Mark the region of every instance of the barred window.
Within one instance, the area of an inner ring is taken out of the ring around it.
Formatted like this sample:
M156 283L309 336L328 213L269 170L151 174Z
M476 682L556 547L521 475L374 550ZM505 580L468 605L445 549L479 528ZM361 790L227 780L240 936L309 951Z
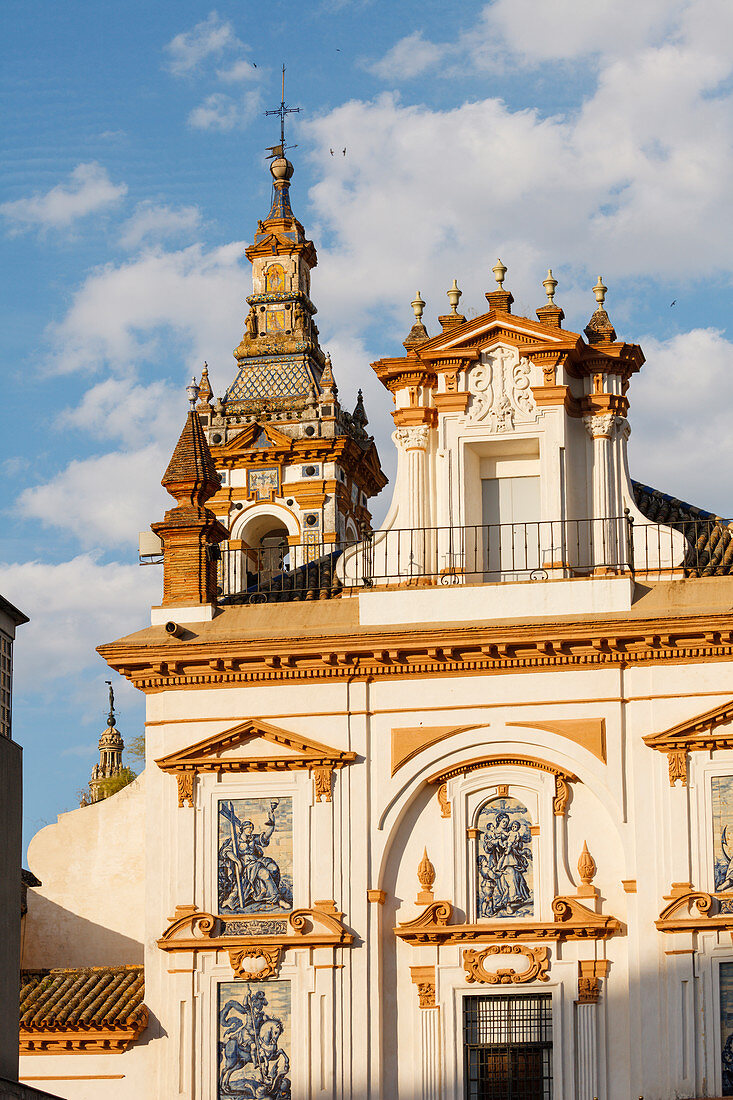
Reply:
M465 1100L552 1100L552 1016L551 993L539 993L532 995L521 995L466 997L464 1003Z
M9 637L0 632L0 736L11 737L11 696L12 674L12 643Z

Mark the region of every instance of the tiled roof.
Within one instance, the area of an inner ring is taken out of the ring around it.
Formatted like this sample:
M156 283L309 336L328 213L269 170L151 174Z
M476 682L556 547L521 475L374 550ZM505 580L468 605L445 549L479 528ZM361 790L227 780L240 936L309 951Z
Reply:
M161 484L176 498L186 496L190 498L190 504L201 504L220 487L220 479L214 463L203 431L198 413L189 411L184 427L162 480ZM189 492L179 492L185 487Z
M100 1040L104 1049L123 1049L142 1032L147 1022L147 1010L143 1003L144 991L144 973L142 965L23 971L21 975L20 1014L21 1048L35 1050L48 1049L49 1053L57 1049L100 1050Z
M685 569L688 576L733 575L733 528L728 521L646 485L633 481L632 485L637 506L650 522L666 525L683 533L688 543L688 548L685 558Z

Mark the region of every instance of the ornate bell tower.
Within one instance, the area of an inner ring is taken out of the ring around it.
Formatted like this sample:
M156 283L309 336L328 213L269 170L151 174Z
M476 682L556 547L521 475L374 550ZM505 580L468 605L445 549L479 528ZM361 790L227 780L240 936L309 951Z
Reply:
M386 483L374 442L365 430L368 422L360 390L353 413L342 409L329 355L321 349L315 318L317 310L311 298L311 272L318 262L315 247L291 209L290 186L294 170L281 144L273 148L270 167L273 183L271 206L266 218L258 223L253 243L245 252L252 265L252 284L244 333L234 352L238 373L222 398L214 402L206 365L201 378L197 411L223 484L207 504L230 534L222 549L244 551L246 570L262 572L262 553L283 557L289 546L331 547L345 541L355 541L372 527L368 502Z

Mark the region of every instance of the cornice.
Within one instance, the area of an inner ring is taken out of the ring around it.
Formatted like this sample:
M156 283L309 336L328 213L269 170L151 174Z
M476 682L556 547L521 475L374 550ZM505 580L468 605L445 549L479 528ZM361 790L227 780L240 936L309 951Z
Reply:
M119 1053L126 1051L137 1038L141 1035L148 1023L147 1009L143 1006L134 1025L130 1027L101 1027L76 1025L68 1027L61 1023L56 1026L42 1026L37 1028L21 1026L19 1036L19 1054L24 1055L39 1055Z
M493 941L559 941L571 939L606 939L622 930L622 924L615 917L598 914L571 896L554 897L552 904L553 921L541 922L530 920L508 920L484 921L471 924L453 923L454 906L448 901L437 901L427 906L417 918L397 925L393 930L396 937L416 947L424 944L449 945L468 943L489 943Z
M733 614L702 614L674 619L604 620L491 626L481 622L470 626L420 625L395 631L370 630L302 637L267 636L249 639L216 638L195 642L171 638L160 627L160 638L113 642L97 647L102 658L144 692L248 683L345 679L389 679L415 677L547 671L597 667L627 667L631 665L729 660L733 657Z

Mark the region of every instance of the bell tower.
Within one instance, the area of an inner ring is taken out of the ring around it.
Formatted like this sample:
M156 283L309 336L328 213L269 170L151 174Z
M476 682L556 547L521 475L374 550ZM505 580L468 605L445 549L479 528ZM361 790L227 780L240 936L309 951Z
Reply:
M290 188L295 168L284 155L284 114L293 109L285 107L284 96L280 108L282 142L271 149L272 198L268 215L258 222L253 242L245 251L252 266L252 286L242 338L234 351L236 375L223 396L214 402L206 365L202 374L196 409L222 484L207 505L230 534L220 548L225 560L232 561L232 551L243 556L235 571L238 577L275 573L332 552L340 544L356 541L372 528L369 502L386 484L373 438L365 431L368 420L360 390L352 413L342 407L330 357L320 346L315 305L311 297L311 273L317 264L316 248L292 210ZM290 548L308 546L306 556Z

